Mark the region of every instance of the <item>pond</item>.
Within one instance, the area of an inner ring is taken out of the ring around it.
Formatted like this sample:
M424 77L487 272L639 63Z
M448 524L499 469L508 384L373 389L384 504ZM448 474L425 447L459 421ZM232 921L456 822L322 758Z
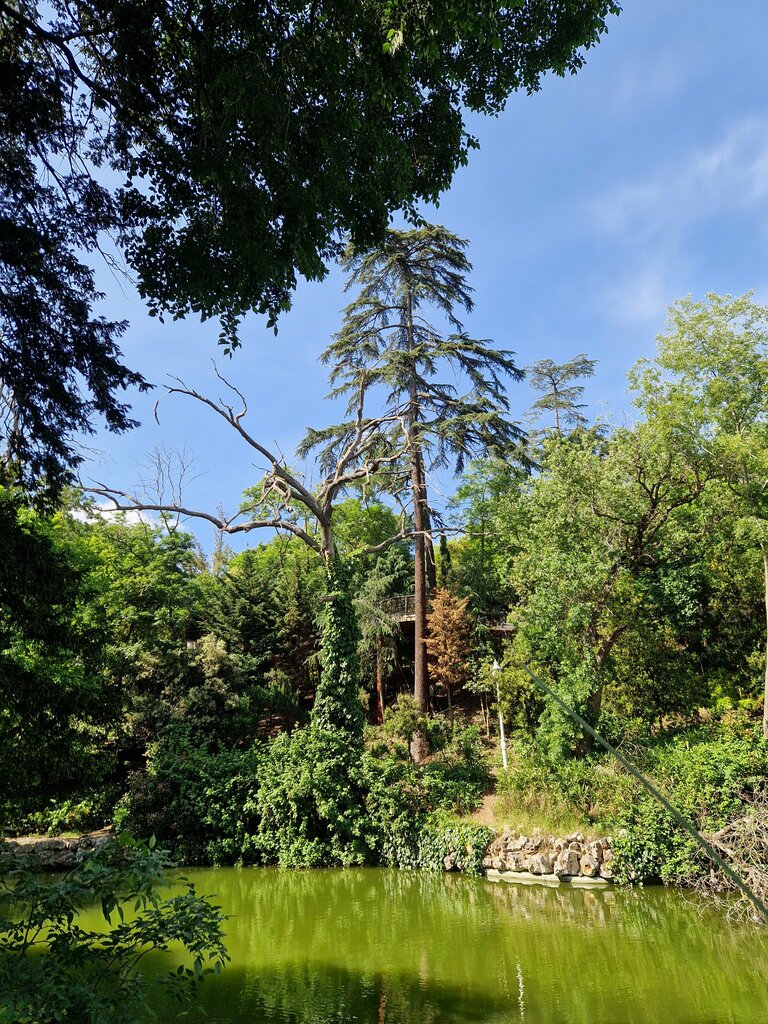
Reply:
M635 891L533 887L459 876L376 869L303 871L215 869L186 871L201 893L215 893L228 914L227 939L233 962L221 976L205 982L200 994L210 1020L222 1024L406 1024L453 1024L459 1022L546 1024L745 1024L768 1021L768 934L750 926L732 927L720 916L681 893L654 887ZM170 1023L177 1012L157 1004L163 1021Z

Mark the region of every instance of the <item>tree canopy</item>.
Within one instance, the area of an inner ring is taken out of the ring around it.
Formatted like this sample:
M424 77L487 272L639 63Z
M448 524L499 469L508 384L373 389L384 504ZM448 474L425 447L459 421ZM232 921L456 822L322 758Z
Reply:
M618 9L615 0L530 0L509 6L495 2L412 5L372 0L362 3L272 3L263 9L243 0L180 4L165 0L35 4L25 0L3 0L0 4L0 71L6 85L0 100L0 373L11 424L3 440L31 476L60 477L80 459L69 438L100 412L113 430L131 426L118 392L142 379L122 366L117 345L123 325L99 318L92 263L107 234L125 259L152 314L222 319L222 337L230 348L237 343L237 322L250 310L265 314L271 324L288 305L298 276L320 279L348 233L359 245L381 240L391 212L438 199L476 142L465 126L466 111L497 113L514 90L536 91L545 73L575 73Z

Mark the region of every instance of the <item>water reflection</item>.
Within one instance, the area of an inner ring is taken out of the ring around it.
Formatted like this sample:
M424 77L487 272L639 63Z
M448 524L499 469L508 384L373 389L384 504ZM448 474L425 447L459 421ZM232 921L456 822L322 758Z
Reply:
M224 1024L326 1024L351 1021L379 1024L428 1024L463 1022L562 1024L727 1024L768 1020L765 986L766 935L753 929L730 929L720 917L692 905L677 893L660 890L599 891L527 887L447 875L376 870L294 872L266 869L188 871L200 891L217 892L227 912L236 915L228 924L228 944L234 961L221 978L204 986L203 1000L212 1020Z

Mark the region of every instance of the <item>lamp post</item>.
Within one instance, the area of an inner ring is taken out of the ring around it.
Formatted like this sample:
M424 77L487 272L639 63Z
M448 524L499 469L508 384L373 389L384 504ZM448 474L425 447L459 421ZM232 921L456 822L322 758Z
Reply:
M504 725L500 700L499 676L500 668L498 661L495 658L492 668L492 670L496 685L497 702L501 745L502 760L503 768L507 770L508 764Z

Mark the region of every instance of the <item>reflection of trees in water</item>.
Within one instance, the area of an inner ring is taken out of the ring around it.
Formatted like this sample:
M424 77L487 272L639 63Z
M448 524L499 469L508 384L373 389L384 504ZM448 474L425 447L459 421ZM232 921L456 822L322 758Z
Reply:
M722 918L703 910L698 914L678 892L662 891L544 889L440 874L369 869L310 871L248 869L190 873L201 891L218 892L225 909L235 915L228 927L233 966L203 993L214 1020L239 1024L276 1021L309 1024L354 1020L376 1024L489 1021L541 1024L555 1020L644 1022L664 1019L666 1024L761 1019L761 993L753 981L765 962L768 938L751 930L729 930Z
M508 1012L510 1007L500 994L469 993L459 987L446 984L423 985L417 978L400 975L381 975L357 973L326 965L307 964L282 971L268 971L251 980L238 993L236 1002L231 1007L233 1022L279 1022L283 1024L339 1024L357 1021L373 1024L436 1024L447 1021L486 1022L493 1020L515 1020ZM218 1002L214 1008L221 1012Z

